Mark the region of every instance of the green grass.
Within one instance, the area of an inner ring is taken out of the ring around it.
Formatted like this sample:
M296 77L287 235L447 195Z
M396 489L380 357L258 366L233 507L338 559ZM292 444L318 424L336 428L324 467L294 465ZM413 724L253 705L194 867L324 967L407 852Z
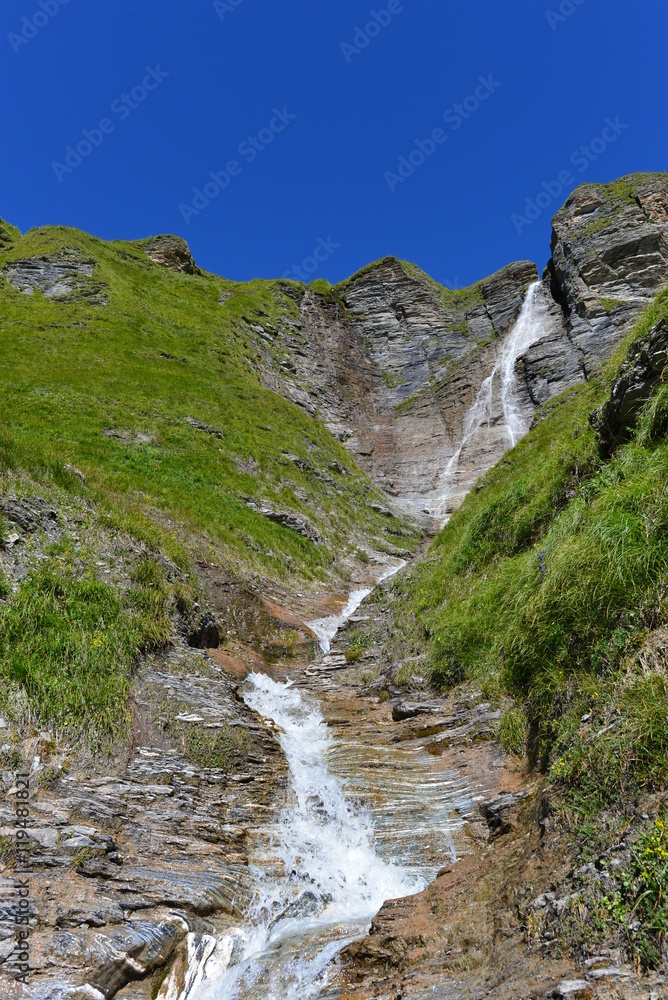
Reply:
M379 494L344 449L320 423L277 394L263 388L258 372L259 348L250 324L296 319L298 311L292 283L259 281L238 285L206 273L190 276L173 273L150 261L136 243L104 242L72 229L51 227L32 231L8 245L0 245L0 269L21 259L68 255L95 262L93 279L80 279L101 289L108 305L96 305L78 295L64 302L20 293L0 276L0 409L0 469L27 470L36 480L87 496L115 524L183 559L184 551L223 554L236 565L250 566L278 579L291 574L324 579L348 539L350 519L361 516L361 528L382 535L388 526L368 505ZM304 514L314 521L325 541L321 547L262 517L246 505L247 498ZM323 480L329 465L337 461L349 474L331 487ZM190 425L186 418L197 420L221 432L221 438ZM286 452L304 459L310 471L301 470L284 457ZM67 466L80 470L87 477L85 489ZM222 292L232 293L222 306L219 301Z
M244 764L248 754L255 752L257 748L254 741L243 728L236 726L225 726L217 730L210 730L198 725L190 725L186 728L182 727L179 734L186 758L200 767L219 768L228 771L236 764Z
M443 688L471 679L489 691L499 687L513 695L523 707L529 723L528 750L585 810L595 811L643 787L657 787L668 775L668 691L664 676L646 676L637 665L637 651L647 636L666 617L665 584L668 567L668 460L666 387L662 387L646 410L636 436L607 462L602 460L586 416L608 393L611 378L626 353L628 341L600 377L551 403L540 413L537 426L486 478L485 489L473 491L436 540L427 560L397 583L397 644L429 649L432 682ZM659 318L668 315L668 292L662 293L644 315L632 337L642 336ZM508 747L520 745L515 724L505 723ZM587 712L593 713L586 728L580 720Z
M3 682L0 704L12 716L25 699L31 718L81 733L86 732L92 744L101 744L126 735L129 721L128 701L133 669L141 651L166 645L171 637L173 591L157 565L147 559L136 567L132 583L125 593L97 579L92 568L82 570L74 552L62 545L23 581L19 589L9 602L0 606L0 676ZM20 690L18 699L11 696Z
M397 518L384 518L369 506L384 497L321 423L261 384L261 344L252 326L267 324L279 329L298 318L299 287L289 281L236 283L202 272L191 276L174 273L151 261L143 251L143 243L106 242L65 227L36 228L25 235L0 221L0 490L48 499L61 514L61 524L85 510L89 545L127 535L178 564L184 584L166 579L158 559L126 560L131 586L101 582L93 556L74 545L67 528L61 545L48 551L13 594L10 582L0 574L0 706L22 726L35 721L87 735L90 744L108 746L129 734L131 678L141 652L168 644L177 619L191 610L197 558L276 579L339 581L348 571L337 563L360 544L350 531L352 524L382 548L394 542L396 532L408 532L401 543L414 548L419 534ZM93 277L80 276L72 293L62 300L20 293L6 279L6 268L26 259L92 261ZM321 545L260 515L248 502L302 514L319 530ZM39 535L24 541L28 551L39 552ZM208 757L222 760L223 747L215 746ZM324 296L332 292L322 281L314 286ZM9 529L0 519L0 537Z
M373 637L369 635L360 629L353 629L349 635L349 641L344 651L345 658L347 663L353 663L358 661L366 650L372 647L374 643Z

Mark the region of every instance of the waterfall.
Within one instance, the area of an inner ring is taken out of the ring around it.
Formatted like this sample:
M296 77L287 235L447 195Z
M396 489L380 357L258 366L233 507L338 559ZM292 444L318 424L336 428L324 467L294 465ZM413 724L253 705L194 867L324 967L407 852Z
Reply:
M519 317L504 344L494 373L499 370L501 378L501 398L505 425L511 448L528 431L528 424L521 410L519 403L515 370L517 359L531 346L544 336L544 313L538 298L540 282L536 281L529 288Z
M454 856L450 818L454 803L463 796L439 770L430 770L429 754L412 758L405 749L380 746L335 743L318 707L304 698L291 682L281 683L255 672L248 677L242 692L246 704L274 726L290 770L286 806L277 818L260 825L250 866L256 888L254 901L242 924L218 936L189 934L186 977L174 970L159 992L160 1000L304 1000L322 995L331 961L345 946L365 933L370 921L385 900L417 893L433 878L440 864ZM516 359L543 335L544 305L540 302L538 281L529 287L519 318L501 344L493 370L483 382L465 418L460 443L445 469L443 486L436 501L441 507L472 484L461 480L453 490L460 460L485 424L489 427L502 414L503 451L513 446L528 429L519 398L515 372ZM325 654L340 625L351 616L370 590L360 588L352 592L339 614L309 622ZM360 792L373 786L373 775L382 775L387 787L376 787L373 798L386 801L379 815L381 830L376 831L371 811L358 803L348 777L340 778L342 762L358 772ZM498 447L489 446L473 465L476 477L498 459ZM393 574L405 563L388 564L377 582Z
M493 370L484 380L473 402L466 415L459 445L447 464L435 506L429 511L434 516L444 519L445 511L452 498L466 493L471 484L467 482L463 488L456 480L459 465L462 454L485 425L490 428L500 410L503 417L502 427L506 440L504 451L513 447L528 430L528 423L523 413L519 398L515 371L518 358L545 335L545 306L540 300L540 282L536 281L529 286L520 314L500 348ZM475 471L475 479L500 458L496 450L490 447L486 462L479 463Z
M190 984L186 990L168 987L160 996L181 1000L304 1000L320 994L322 973L341 949L365 932L371 919L386 899L412 895L427 885L425 877L379 855L374 846L374 829L370 812L345 794L343 782L331 772L327 758L334 742L317 706L306 701L290 681L281 684L258 672L248 677L243 697L248 706L275 724L289 768L289 799L252 869L257 883L256 897L243 928L236 928L217 940L208 937L197 965L192 964Z
M371 593L373 588L361 588L353 591L349 594L348 601L339 614L313 620L306 623L318 638L320 647L323 653L328 654L332 640L343 623L354 614L365 598ZM399 572L406 564L405 560L399 560L388 565L378 577L374 586L378 586L382 582Z

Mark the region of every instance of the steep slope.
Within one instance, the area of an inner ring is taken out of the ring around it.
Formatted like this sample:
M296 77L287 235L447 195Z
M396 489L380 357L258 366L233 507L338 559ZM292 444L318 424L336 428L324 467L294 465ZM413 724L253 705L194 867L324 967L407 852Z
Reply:
M490 727L505 708L498 734L515 763L494 745L485 759L520 784L520 755L539 766L517 835L505 851L502 906L488 896L497 882L487 841L480 855L492 876L475 887L446 870L418 901L421 918L403 933L405 902L385 907L359 954L382 966L429 960L429 986L466 973L475 907L494 946L513 933L520 965L524 935L547 955L554 943L584 961L606 940L641 965L659 965L666 895L646 896L641 852L665 852L660 790L667 777L665 661L666 481L665 294L652 298L668 279L666 175L634 175L614 185L579 188L556 217L551 262L541 283L531 263L515 263L468 289L447 291L413 265L387 257L337 286L260 281L238 284L201 272L178 236L111 244L59 227L21 233L0 221L0 472L0 713L2 717L0 862L7 881L20 860L14 841L12 785L22 764L32 766L30 849L35 892L32 997L154 997L179 948L176 972L251 904L250 847L261 815L271 820L285 793L286 764L272 735L239 699L238 683L253 669L337 691L343 671L361 660L354 701L342 684L336 713L375 710L364 731L405 721L444 708L437 689L463 683L437 733L423 725L419 739L437 756L452 736L452 757L496 736ZM378 595L378 615L358 615L338 652L316 662L315 637L303 621L341 609L349 589L372 586L386 557L410 557L429 518L446 488L449 507L487 470L449 525L393 592ZM510 358L517 408L529 434L492 469L511 444L499 377ZM445 478L486 382L490 395L474 433L458 455L456 480ZM473 900L454 931L438 885ZM490 810L490 837L504 836L510 797ZM600 867L576 877L574 856L584 848ZM623 876L601 884L609 847ZM513 340L528 308L535 338ZM649 927L633 926L639 906Z
M510 695L496 731L505 749L527 768L525 808L508 796L503 827L489 814L490 838L501 843L475 876L456 869L419 899L384 906L356 960L367 974L385 963L398 967L383 987L421 975L426 992L454 954L471 955L471 973L463 977L472 997L514 995L529 988L538 970L572 980L556 961L567 957L580 963L580 995L642 997L650 987L625 981L622 993L594 985L599 977L629 978L631 969L654 970L653 985L666 982L668 918L665 821L668 804L668 688L666 677L668 474L668 291L663 291L645 308L640 319L599 374L538 410L535 428L478 484L434 543L428 556L396 583L388 599L394 620L381 661L403 665L383 682L410 691L412 713L424 712L422 732L431 733L425 674L436 688L500 703ZM458 731L434 737L433 753L444 753ZM424 943L413 953L402 944L418 926ZM503 969L490 988L487 966L475 971L482 955L490 967ZM522 938L543 957L522 958ZM455 889L472 896L462 915Z
M389 547L391 523L371 508L383 499L321 423L260 385L249 325L256 316L270 314L282 322L297 316L296 304L277 284L257 282L242 287L195 271L186 245L168 237L139 244L108 244L70 229L50 228L15 237L0 250L0 313L2 320L0 363L9 375L2 384L4 466L77 486L77 477L66 466L80 470L86 494L121 526L159 538L168 551L219 551L242 567L251 565L276 578L291 573L324 577L335 564L334 551L341 553L353 510L363 512L359 530Z

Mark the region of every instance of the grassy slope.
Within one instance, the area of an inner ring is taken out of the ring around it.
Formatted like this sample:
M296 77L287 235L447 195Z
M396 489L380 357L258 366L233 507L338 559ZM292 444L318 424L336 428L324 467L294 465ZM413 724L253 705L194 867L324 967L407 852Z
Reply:
M668 443L665 438L666 388L656 395L639 433L608 462L602 461L586 416L608 394L611 378L626 352L627 342L601 377L547 405L536 427L478 486L437 539L426 560L399 583L398 640L429 648L433 681L442 686L472 678L491 694L509 691L522 702L523 716L515 712L505 723L506 738L518 749L528 740L529 750L587 813L647 787L660 785L668 775L668 682L663 674L641 668L638 651L665 619L668 554ZM632 337L639 336L668 311L668 292L663 292L643 316ZM591 718L585 726L580 719L591 711Z
M15 592L0 576L0 711L12 719L87 729L98 743L127 730L131 676L139 652L169 642L174 618L192 608L193 590L178 571L166 573L159 552L187 571L198 557L278 579L324 580L342 570L337 560L356 545L351 525L382 546L414 544L395 519L383 517L369 507L382 496L323 425L260 384L249 323L297 316L297 305L283 284L259 281L239 285L208 274L190 276L174 273L150 261L137 243L106 243L75 230L56 227L34 230L25 235L0 221L0 271L21 259L69 257L94 261L93 278L81 277L79 293L61 301L17 292L0 273L0 492L46 497L60 512L64 538L52 546L25 539L25 549L34 548L33 570ZM320 546L252 511L245 498L304 515L321 532ZM220 438L190 425L184 418L193 418L222 433ZM137 543L120 544L127 537L147 543L148 555L137 557ZM100 579L101 561L111 567L112 579ZM106 305L94 304L84 293L103 294ZM304 461L300 469L286 453ZM232 293L221 306L222 292Z
M170 520L243 564L251 563L274 577L290 571L319 577L332 562L334 549L346 543L348 519L364 510L362 527L378 534L386 525L362 501L370 499L374 489L345 451L320 424L281 397L263 388L255 368L256 357L244 318L296 316L296 303L275 283L257 281L238 286L211 275L191 276L175 274L153 263L133 244L108 244L67 228L34 230L0 254L0 267L16 260L55 255L63 247L95 261L94 283L102 283L108 305L98 307L80 299L68 303L19 293L4 281L0 282L0 364L5 374L0 387L2 464L50 472L74 489L73 477L63 473L64 464L72 464L86 475L89 496L116 520L156 540L156 527ZM322 531L329 544L319 547L248 509L244 497L303 513ZM311 472L298 470L284 453L299 456L321 475L336 461L349 472L329 488ZM187 424L188 416L222 431L222 441ZM102 435L105 428L120 430L126 439ZM222 307L218 301L222 290L233 292ZM134 442L137 433L154 438L149 443ZM163 530L160 540L169 545L171 531ZM305 491L306 501L296 498L294 488Z

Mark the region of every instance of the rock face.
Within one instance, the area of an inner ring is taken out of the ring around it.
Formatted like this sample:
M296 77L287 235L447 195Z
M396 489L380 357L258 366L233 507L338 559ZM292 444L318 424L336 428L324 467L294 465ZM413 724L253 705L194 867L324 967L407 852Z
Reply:
M590 415L590 421L596 432L602 451L609 455L616 446L628 440L638 414L650 397L652 390L662 377L668 365L668 323L660 321L641 342L633 344L617 378L612 385L610 398Z
M532 262L516 262L469 288L454 291L443 288L416 267L387 257L328 291L285 283L285 291L298 299L300 318L280 326L253 323L249 328L262 358L261 373L266 384L320 418L391 497L408 502L414 512L434 508L434 499L447 492L454 507L483 470L499 459L510 443L502 407L499 381L493 379L482 422L459 458L449 483L445 471L467 433L467 417L484 382L498 363L531 283L538 278ZM610 185L586 185L576 190L553 220L552 256L535 300L537 341L520 353L515 367L517 405L527 424L536 408L564 389L590 379L636 321L641 310L668 280L668 174L637 174Z
M170 270L191 275L196 273L197 269L187 243L184 239L170 235L161 235L143 242L142 246L145 252L150 259Z
M457 448L464 416L494 362L500 342L520 312L527 286L537 279L536 266L527 261L513 264L468 290L445 290L416 267L388 257L324 295L307 288L299 298L300 320L279 330L253 327L263 359L263 381L321 419L390 496L410 501L415 511L425 505L425 498L438 490L446 463Z
M97 304L105 304L104 295L100 285L84 279L92 279L94 267L92 261L82 261L65 257L53 260L35 259L18 261L5 268L5 277L14 288L28 295L33 295L35 291L39 291L47 298L64 300L76 297L85 297L90 301Z

